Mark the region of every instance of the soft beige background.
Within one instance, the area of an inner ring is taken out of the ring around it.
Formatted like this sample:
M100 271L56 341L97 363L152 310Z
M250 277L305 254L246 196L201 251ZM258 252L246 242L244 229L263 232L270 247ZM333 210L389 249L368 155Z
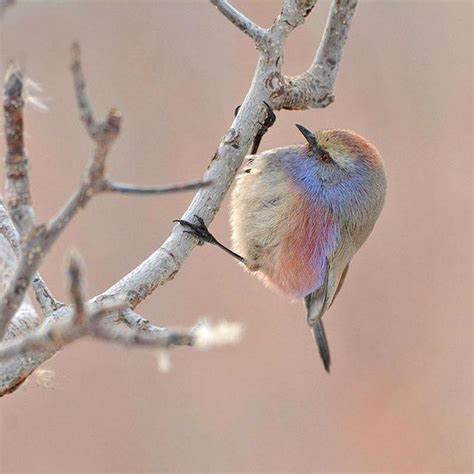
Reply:
M325 320L333 356L332 375L325 375L306 324L302 305L268 291L225 255L210 247L197 248L176 278L146 301L139 310L157 324L190 325L203 314L245 322L246 336L241 346L204 353L183 348L173 351L171 374L158 373L153 353L81 341L65 350L44 366L57 372L54 389L44 389L32 380L15 394L0 400L0 469L4 472L185 472L410 471L466 472L471 470L472 335L471 314L472 7L469 2L362 2L357 12L337 86L337 101L327 110L278 113L278 121L263 141L263 149L302 140L293 123L300 122L311 128L350 127L375 142L385 159L389 178L388 202L374 233L353 262L345 288ZM200 177L249 85L257 55L251 43L204 1L106 1L76 2L21 2L5 16L1 44L5 57L15 57L49 97L49 113L27 112L28 149L32 164L34 200L41 219L49 218L72 190L92 148L78 120L68 67L70 42L80 39L92 98L99 115L115 104L124 112L124 130L110 157L111 172L115 178L143 184L175 182ZM43 273L56 293L64 298L63 262L70 247L78 249L87 263L90 295L103 290L159 246L190 198L190 194L157 198L98 197L74 222L43 265ZM323 0L306 22L289 40L285 71L298 74L311 62L329 4ZM262 25L268 25L279 10L278 1L235 1L236 5ZM229 243L226 204L211 229Z

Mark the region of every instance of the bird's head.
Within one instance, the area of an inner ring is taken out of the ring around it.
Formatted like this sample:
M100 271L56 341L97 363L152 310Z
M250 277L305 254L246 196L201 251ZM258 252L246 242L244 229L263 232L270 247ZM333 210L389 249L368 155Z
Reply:
M306 144L288 148L287 157L285 161L288 174L298 187L311 198L323 200L333 209L354 210L360 205L365 209L371 208L380 209L383 203L385 192L385 174L382 159L376 148L364 138L352 131L337 129L321 130L314 133L301 125L296 125L306 140Z
M298 123L296 126L303 135L307 143L306 150L308 158L312 158L326 166L327 170L337 172L337 168L344 171L348 174L358 171L362 167L372 168L377 169L383 166L381 157L377 150L372 144L362 137L354 132L349 130L337 129L321 130L314 133Z

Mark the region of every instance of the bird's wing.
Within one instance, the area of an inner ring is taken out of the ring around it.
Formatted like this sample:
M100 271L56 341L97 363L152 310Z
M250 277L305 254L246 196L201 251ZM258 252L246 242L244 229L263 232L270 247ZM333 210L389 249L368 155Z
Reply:
M332 300L329 300L331 291L330 285L330 281L334 282L337 277L332 270L330 261L327 257L324 269L324 277L323 284L316 290L305 297L304 299L307 311L307 319L308 323L313 330L314 337L322 360L326 371L329 372L330 366L330 355L329 346L322 321L322 317L326 310L330 307L341 288L348 271L349 264L347 264L341 274L337 283L337 287Z
M326 256L325 264L323 269L324 275L323 282L320 287L305 297L305 303L307 311L307 322L312 327L321 319L326 309L328 302L328 287L330 271L330 264L328 259Z
M328 308L331 307L334 301L341 289L344 282L349 268L349 264L347 264L344 269L339 280L337 288L331 302L328 307Z
M322 316L324 313L328 304L328 286L330 271L330 265L329 260L326 256L324 271L324 278L323 283L318 289L306 296L304 299L307 311L307 322L313 330L314 337L322 360L326 371L329 372L330 366L330 354L329 347L322 320Z

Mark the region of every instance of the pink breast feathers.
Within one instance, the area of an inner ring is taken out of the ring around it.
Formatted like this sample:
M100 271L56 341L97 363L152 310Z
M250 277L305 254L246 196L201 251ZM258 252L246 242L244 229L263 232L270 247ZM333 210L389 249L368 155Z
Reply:
M284 228L280 246L274 262L273 268L268 268L263 272L267 281L271 286L275 286L284 292L299 297L303 297L316 289L323 283L326 260L334 251L337 244L338 226L331 214L322 208L315 205L300 195L295 198L295 203Z

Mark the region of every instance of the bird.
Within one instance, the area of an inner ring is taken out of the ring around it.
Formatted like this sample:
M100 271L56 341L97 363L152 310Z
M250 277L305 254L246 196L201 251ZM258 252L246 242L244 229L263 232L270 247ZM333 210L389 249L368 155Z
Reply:
M383 208L386 191L386 175L382 158L375 146L353 131L342 129L326 129L313 132L300 124L296 124L306 143L272 149L246 157L242 173L237 177L230 204L230 221L234 251L221 244L208 230L202 218L195 215L196 222L181 220L174 221L186 227L185 231L197 237L201 244L205 242L218 246L235 258L269 287L287 294L293 299L303 299L306 309L307 322L312 330L325 370L329 373L331 361L329 347L322 319L338 294L346 278L351 260L369 236Z

